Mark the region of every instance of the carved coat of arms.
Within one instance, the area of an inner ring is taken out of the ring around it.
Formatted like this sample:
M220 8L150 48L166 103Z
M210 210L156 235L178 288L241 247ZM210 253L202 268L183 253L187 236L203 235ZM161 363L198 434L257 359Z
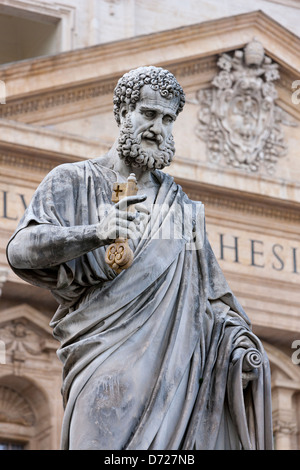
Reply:
M224 159L228 165L252 172L258 171L262 166L271 175L274 171L278 158L286 154L287 148L280 127L282 120L282 111L275 103L277 93L273 81L279 79L278 65L265 55L264 49L261 43L255 39L242 50L235 51L233 55L223 54L219 57L217 64L221 70L214 78L212 82L212 88L199 90L197 94L197 101L200 105L199 122L196 132L199 137L206 141L208 156L211 161L217 163Z

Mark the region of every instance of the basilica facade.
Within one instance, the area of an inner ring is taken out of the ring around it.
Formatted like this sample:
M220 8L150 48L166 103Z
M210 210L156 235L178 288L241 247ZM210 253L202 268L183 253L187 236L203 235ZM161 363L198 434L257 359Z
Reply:
M300 30L294 17L300 14L298 1L254 1L252 9L240 10L236 1L228 2L226 11L214 1L186 1L184 11L181 2L124 0L76 1L0 0L1 47L0 52L0 287L0 449L59 449L63 410L60 390L62 369L55 353L59 345L53 337L49 323L57 307L51 293L21 281L9 267L6 256L6 247L36 188L49 171L58 165L104 155L119 134L113 115L113 91L119 77L128 70L144 65L162 66L173 72L186 93L186 104L174 126L176 153L173 163L167 170L183 188L190 198L204 202L208 237L227 281L252 321L253 330L263 342L271 364L274 449L300 449L300 162L299 158L300 92Z

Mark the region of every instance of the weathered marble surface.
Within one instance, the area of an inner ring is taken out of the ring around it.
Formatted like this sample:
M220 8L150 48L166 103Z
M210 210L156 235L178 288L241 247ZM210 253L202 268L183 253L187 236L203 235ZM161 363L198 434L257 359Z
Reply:
M51 323L56 337L62 343L58 353L64 368L63 394L65 409L62 443L63 449L264 449L272 447L270 383L269 364L259 339L252 333L249 319L230 289L219 267L206 236L203 205L189 200L172 178L159 170L172 159L171 133L179 102L178 96L164 97L159 91L143 85L134 107L125 101L117 112L122 132L131 128L133 144L140 135L138 160L126 161L124 142L119 141L105 157L57 167L42 182L8 246L8 258L14 271L25 280L51 290L60 305ZM117 276L104 261L106 247L112 238L117 225L119 234L128 233L135 257L134 264ZM117 179L123 181L133 170L136 174L140 191L130 202L136 203L136 220L131 219L125 209L111 204L112 185ZM254 352L253 361L248 361L248 352Z

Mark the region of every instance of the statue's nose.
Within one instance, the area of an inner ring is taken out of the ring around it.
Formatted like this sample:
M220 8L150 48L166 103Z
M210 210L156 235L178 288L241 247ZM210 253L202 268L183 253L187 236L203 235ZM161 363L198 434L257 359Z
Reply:
M153 122L150 128L151 131L156 134L161 134L162 130L162 121L161 117L157 117Z

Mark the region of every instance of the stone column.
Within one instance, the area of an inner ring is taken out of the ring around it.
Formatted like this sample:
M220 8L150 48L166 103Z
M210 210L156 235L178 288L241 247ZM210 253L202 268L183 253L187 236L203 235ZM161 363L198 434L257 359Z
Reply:
M282 385L274 387L272 395L273 417L274 446L276 450L291 450L296 449L295 435L297 434L297 426L296 411L293 406L293 396L296 391L293 383L282 383Z

